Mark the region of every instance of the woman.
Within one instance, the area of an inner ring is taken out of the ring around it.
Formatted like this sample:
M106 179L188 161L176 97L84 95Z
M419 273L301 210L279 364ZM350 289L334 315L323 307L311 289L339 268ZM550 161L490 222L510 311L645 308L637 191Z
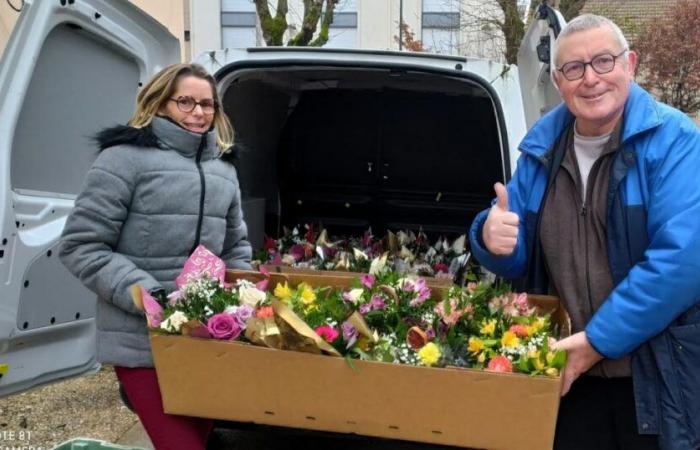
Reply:
M241 211L240 191L235 170L230 161L233 131L221 107L214 78L199 65L177 64L164 68L138 93L136 110L127 126L119 126L102 131L97 136L100 152L86 178L64 230L60 250L61 261L87 287L98 294L97 315L98 340L97 357L100 362L113 365L118 378L156 448L171 449L204 449L213 421L164 414L152 359L144 315L133 305L128 289L136 283L158 296L175 289L174 281L191 252L200 244L219 255L229 268L250 269L251 249Z

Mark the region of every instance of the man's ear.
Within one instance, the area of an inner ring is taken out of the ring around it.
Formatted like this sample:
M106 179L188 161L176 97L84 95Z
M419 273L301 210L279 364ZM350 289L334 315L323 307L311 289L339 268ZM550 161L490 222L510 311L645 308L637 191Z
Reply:
M628 64L627 68L631 78L634 78L636 71L638 60L638 56L634 50L629 50L628 55L628 59L627 57Z
M560 73L554 67L550 67L550 78L552 83L557 90L559 93L560 91L559 83L560 81Z

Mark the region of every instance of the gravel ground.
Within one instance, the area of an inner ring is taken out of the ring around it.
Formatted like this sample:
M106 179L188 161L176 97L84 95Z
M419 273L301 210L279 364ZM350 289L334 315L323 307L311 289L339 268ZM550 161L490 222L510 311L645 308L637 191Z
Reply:
M104 366L98 373L52 384L23 393L0 399L0 449L15 447L30 450L47 450L60 443L78 437L97 439L114 442L137 421L137 417L123 405L119 396L117 379L111 366Z

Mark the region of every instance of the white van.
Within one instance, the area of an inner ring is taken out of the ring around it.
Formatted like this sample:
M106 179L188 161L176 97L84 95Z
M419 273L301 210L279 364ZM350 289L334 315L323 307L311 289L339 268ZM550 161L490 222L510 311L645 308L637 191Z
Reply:
M227 113L231 116L244 150L237 165L245 202L244 211L254 245L261 243L263 229L273 234L282 224L320 222L335 231L419 227L434 233L464 233L475 213L489 205L494 181L508 179L514 169L518 143L534 120L560 100L549 79L547 46L564 22L559 13L544 6L543 17L533 22L524 41L518 68L489 61L437 55L377 51L276 48L229 49L205 53L196 59L217 77ZM139 87L163 66L179 61L179 43L165 28L129 2L104 0L27 0L0 63L0 362L9 365L9 372L0 379L0 397L42 384L95 370L95 295L86 290L60 263L56 254L57 242L85 174L98 152L90 137L104 127L127 122Z

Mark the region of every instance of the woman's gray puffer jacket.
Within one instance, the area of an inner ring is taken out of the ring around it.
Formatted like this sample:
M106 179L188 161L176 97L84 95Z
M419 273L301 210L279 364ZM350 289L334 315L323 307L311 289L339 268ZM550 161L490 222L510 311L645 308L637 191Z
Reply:
M97 357L100 362L129 367L153 367L145 317L133 304L129 289L131 285L138 284L149 291L162 288L169 292L175 289L174 281L192 250L200 243L222 258L229 268L250 269L251 247L247 240L247 230L242 216L240 191L236 172L232 164L221 159L213 130L203 135L187 131L165 118L155 117L151 125L140 129L124 126L104 130L98 136L101 152L86 176L83 186L63 231L59 253L61 261L86 286L98 295L97 314Z

